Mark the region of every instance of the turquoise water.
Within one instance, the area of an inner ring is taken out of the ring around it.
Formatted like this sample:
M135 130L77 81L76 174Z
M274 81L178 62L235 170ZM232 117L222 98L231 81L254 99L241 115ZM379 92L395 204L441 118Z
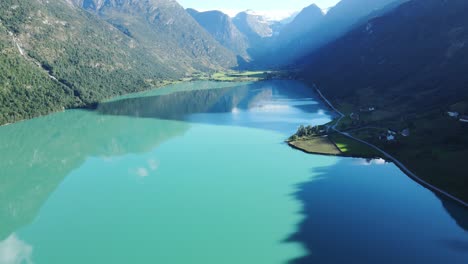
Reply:
M468 238L465 230L468 217L466 210L439 198L410 180L393 165L379 160L370 161L310 155L289 148L283 141L301 124L321 124L331 119L330 114L307 86L293 81L274 81L249 84L236 84L203 82L178 85L151 92L115 99L102 104L94 111L73 110L0 128L0 264L25 263L166 263L344 263L348 260L357 260L361 263L384 263L391 256L400 263L423 260L427 262L443 259L452 263L464 263L468 258Z

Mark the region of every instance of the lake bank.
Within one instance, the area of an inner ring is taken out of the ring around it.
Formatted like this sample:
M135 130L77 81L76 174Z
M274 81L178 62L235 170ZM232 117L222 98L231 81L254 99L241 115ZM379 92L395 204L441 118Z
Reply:
M356 158L362 158L375 159L382 158L381 153L360 143L337 134L332 135L311 137L309 138L304 138L296 140L287 140L286 143L290 146L294 148L302 151L309 154L326 155L345 157Z
M309 126L305 128L300 129L289 139L294 147L307 153L317 154L330 155L330 151L324 151L323 149L330 149L334 144L340 151L339 156L350 157L373 158L384 158L395 163L406 175L421 185L458 203L463 206L468 208L468 194L466 187L466 181L462 180L466 178L466 173L457 173L454 181L440 179L439 175L447 175L447 171L458 172L464 169L453 169L459 167L454 167L450 165L445 166L441 161L437 162L433 158L430 163L426 155L420 155L408 157L408 153L414 153L402 147L398 148L395 140L389 141L383 144L381 140L375 141L376 134L371 137L364 132L364 138L354 132L361 132L354 127L354 131L351 130L348 123L350 118L335 107L322 93L314 84L315 90L320 97L339 117L332 122L314 127ZM328 140L320 144L316 144L316 139L319 135L322 137L326 136ZM403 140L407 142L420 142L424 147L426 140L414 140L415 136L411 134L411 141ZM452 159L445 159L446 164L452 164L460 158L456 157ZM465 157L464 151L459 156ZM432 164L432 169L426 168ZM324 144L328 146L324 148Z
M104 94L94 98L90 98L82 99L79 95L67 95L68 100L73 102L58 104L50 108L43 109L49 102L44 102L35 106L26 109L16 108L12 107L9 111L8 108L2 110L6 112L0 112L0 127L7 124L11 124L63 111L73 109L95 109L100 102L104 102L116 98L134 94L143 93L164 88L173 85L190 82L203 81L210 81L223 83L230 82L234 83L253 82L275 79L289 79L290 73L285 71L275 71L265 70L263 71L231 71L212 73L195 73L188 77L177 79L170 79L153 82L145 80L135 84L125 89L115 91L107 87L109 91Z

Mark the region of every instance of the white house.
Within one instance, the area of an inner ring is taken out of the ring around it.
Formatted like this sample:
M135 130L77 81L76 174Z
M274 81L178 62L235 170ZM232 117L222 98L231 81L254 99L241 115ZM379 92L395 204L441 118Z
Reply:
M363 112L372 112L376 110L376 108L374 107L369 107L365 108L361 108L360 111Z
M391 134L390 134L388 135L387 136L387 141L394 141L395 140L395 136Z
M448 115L453 118L458 118L459 114L458 112L449 112L451 111L447 112Z

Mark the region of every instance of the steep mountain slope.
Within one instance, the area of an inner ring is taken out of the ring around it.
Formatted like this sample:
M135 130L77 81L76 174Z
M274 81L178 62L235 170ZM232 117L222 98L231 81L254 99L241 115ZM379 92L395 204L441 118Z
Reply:
M218 69L222 67L235 64L235 56L220 45L207 33L174 1L112 1L68 0L47 1L43 0L1 0L0 5L0 103L0 124L8 123L67 108L87 106L97 101L113 96L146 89L164 84L168 80L178 79L193 71ZM115 14L115 21L110 20L111 24L82 9L81 6L98 10L100 15Z
M279 21L282 25L285 25L291 23L297 16L300 12L298 11L296 12L294 12L289 16Z
M359 19L396 1L397 0L375 0L371 1L361 0L341 0L337 5L330 9L327 14L324 22L331 37L339 35L345 32L351 28Z
M231 18L227 15L219 11L213 11L199 12L194 9L187 9L187 12L206 30L220 43L225 47L231 50L236 54L241 56L245 59L249 58L247 51L249 45L247 39L237 28L233 23Z
M252 57L252 61L248 65L243 67L250 68L264 68L269 67L261 59L265 57L269 57L270 55L271 46L278 33L284 25L276 21L268 21L265 17L250 10L238 14L233 18L233 22L242 34L244 34L247 38L249 47L248 50L249 55Z
M113 25L127 35L134 39L142 45L156 57L158 57L161 61L175 69L180 68L202 70L225 67L234 67L236 62L234 54L223 47L217 42L174 0L149 0L145 1L129 0L81 0L76 3L87 10L96 14Z
M253 11L245 11L241 12L234 17L233 21L240 31L249 37L253 37L264 38L272 36L272 31L267 20L262 16L257 14Z
M364 107L372 106L379 110L372 113L364 114L356 125L386 128L400 129L411 128L411 136L399 140L393 145L378 140L378 131L369 131L358 136L376 144L398 157L419 175L431 183L468 201L468 173L458 165L466 158L468 142L468 125L448 117L446 111L458 111L462 114L468 114L468 76L466 72L468 65L468 2L461 0L412 0L383 16L375 18L336 41L302 60L302 64L307 65L304 75L308 80L317 84L325 95L329 97L342 109L349 112L357 112Z
M302 11L291 24L292 25L284 29L279 36L283 35L275 45L273 45L272 50L265 59L268 64L287 64L321 47L346 33L357 25L366 21L361 21L372 13L377 11L398 0L375 0L371 1L365 0L343 0L328 11L324 17L322 12L318 7L312 5Z
M468 40L468 33L465 29L468 25L468 21L461 15L468 9L468 3L460 0L447 1L439 0L412 0L391 13L374 19L321 50L303 59L301 63L314 62L307 68L314 78L326 81L329 92L337 96L344 97L356 94L356 88L371 86L379 91L392 92L389 88L401 88L393 92L405 97L402 92L413 92L437 88L437 96L430 98L413 98L418 100L418 105L431 106L433 102L440 102L442 98L447 101L459 98L457 92L464 89L468 79L462 72L467 63L468 49L465 44ZM419 82L411 90L407 90L407 85L410 81Z
M234 17L233 22L236 26L248 39L251 45L257 44L263 40L263 39L271 37L273 35L273 31L270 26L268 22L264 17L256 14L252 11L246 11L238 14Z
M309 32L322 23L325 16L320 8L317 5L313 4L303 9L289 24L284 26L280 33L279 38L281 42L286 43L294 40L298 37L300 37L305 34Z
M166 67L155 58L148 56L138 43L123 34L110 25L77 8L67 1L4 0L0 2L0 40L2 47L0 54L2 71L0 78L0 99L1 103L0 123L12 122L68 107L83 106L109 96L147 88L158 83L164 79L175 78L182 74Z

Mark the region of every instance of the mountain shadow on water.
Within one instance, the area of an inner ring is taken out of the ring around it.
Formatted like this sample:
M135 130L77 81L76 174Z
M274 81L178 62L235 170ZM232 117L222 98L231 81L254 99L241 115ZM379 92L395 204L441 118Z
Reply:
M125 116L145 118L153 118L169 120L184 120L187 115L198 113L222 113L231 112L234 107L238 107L247 108L257 97L271 97L271 93L266 92L260 93L249 92L248 86L241 86L237 87L232 87L216 89L204 90L183 91L164 95L132 98L100 104L97 108L98 113L106 115Z
M298 226L297 232L287 239L287 242L299 242L309 251L307 255L290 261L291 264L330 263L349 263L349 259L356 263L465 263L468 258L468 239L466 235L466 219L468 219L468 210L438 196L409 180L391 163L378 165L374 162L367 163L360 159L343 159L334 166L315 169L311 172L315 175L312 181L301 184L294 196L304 204L303 212L305 219ZM445 207L440 205L441 200ZM456 224L453 219L458 219Z
M154 96L145 96L134 98L127 98L120 100L103 103L98 106L96 110L101 115L127 116L141 118L149 118L184 121L220 125L233 125L260 128L267 128L271 130L282 130L285 124L294 123L293 130L303 122L297 118L304 118L304 124L311 113L320 113L326 118L326 114L319 111L326 108L316 100L313 91L302 83L293 81L267 81L224 88L189 90ZM235 115L249 115L248 118L235 118ZM275 116L266 114L275 111ZM215 119L212 114L219 114ZM305 113L302 116L299 112Z

